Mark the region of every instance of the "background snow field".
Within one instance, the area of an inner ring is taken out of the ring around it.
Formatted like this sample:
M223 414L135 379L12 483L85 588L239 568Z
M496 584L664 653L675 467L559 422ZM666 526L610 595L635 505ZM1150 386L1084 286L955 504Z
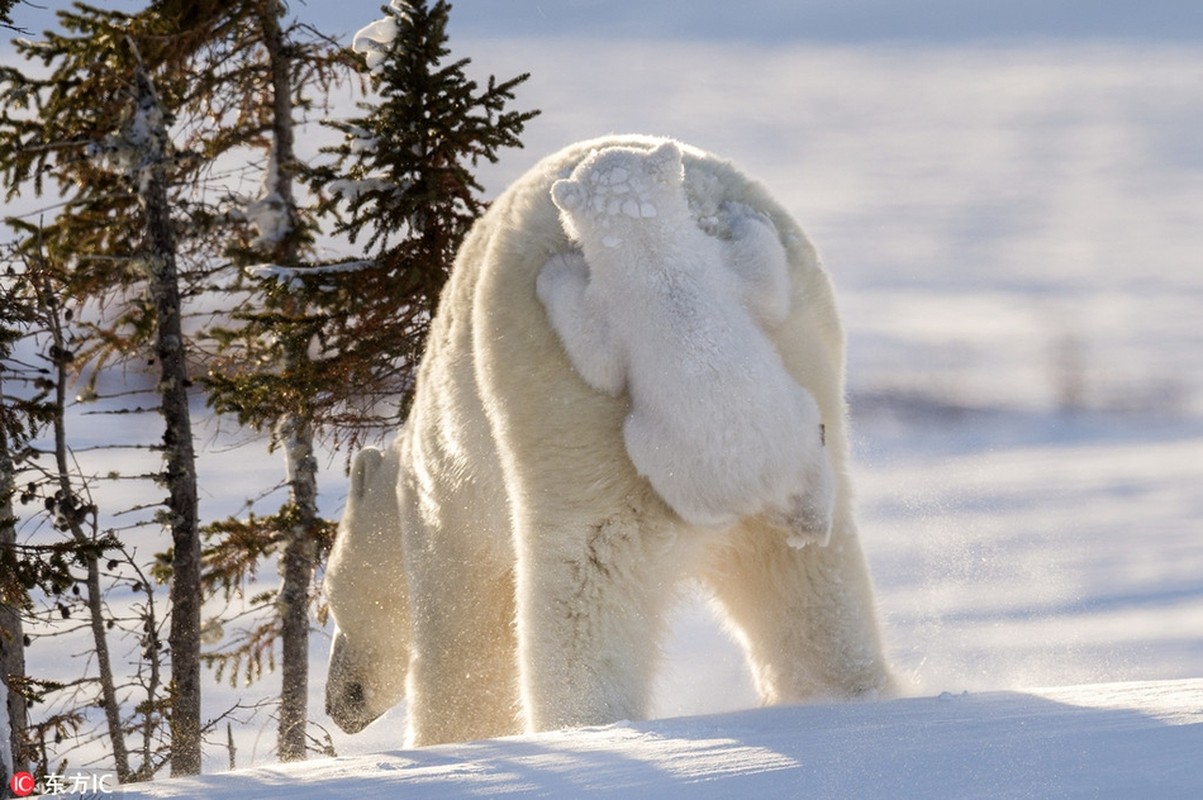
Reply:
M848 337L848 376L861 526L891 656L913 697L877 704L741 711L756 704L739 652L711 620L704 597L685 591L657 691L656 714L674 719L398 753L403 706L353 738L340 733L321 711L329 630L313 639L310 709L344 758L127 789L126 797L390 797L402 787L424 797L502 794L707 796L1203 796L1203 471L1203 43L1197 3L1009 3L1004 37L1050 34L1062 38L994 40L960 12L920 36L902 11L926 4L857 3L867 21L863 35L784 33L749 42L725 37L717 16L693 39L586 37L588 19L604 4L610 25L596 32L663 36L664 3L505 3L455 3L451 44L483 77L531 71L517 106L544 110L528 127L525 145L482 173L490 194L566 143L612 131L670 135L730 158L766 183L815 240L834 279ZM209 442L202 460L202 513L209 519L237 510L246 488L275 482L281 468L255 443L235 450ZM263 713L235 730L241 766L272 762L276 724ZM249 689L207 686L206 714L273 694L271 678ZM318 23L347 35L378 17L379 2L338 4L338 19ZM322 476L324 513L337 515L347 486L336 455ZM217 742L206 748L206 771L224 770L227 752ZM60 653L34 648L30 668L50 672ZM755 2L745 16L752 23L776 4ZM954 5L940 1L920 21ZM1044 692L1029 687L1084 685Z
M725 155L761 177L795 214L818 245L836 285L848 337L848 371L861 525L891 656L912 693L927 696L1103 681L1196 678L1203 674L1203 354L1203 162L1195 145L1203 120L1203 47L1106 44L858 47L483 39L462 44L478 66L501 75L533 71L522 99L545 112L529 126L525 152L509 154L485 179L495 193L542 155L574 139L608 130L666 133ZM871 738L895 760L879 771L913 790L922 784L1022 796L1021 759L1033 758L1049 778L1081 747L1081 775L1102 770L1097 786L1120 798L1203 750L1199 721L1168 734L1175 740L1148 774L1125 773L1143 758L1123 755L1124 726L1096 730L1096 716L1016 696L995 721L978 720L969 728L1000 725L1009 732L997 751L1016 756L977 773L960 760L965 730L951 729L927 754L906 744L928 736L922 702L802 715L783 728L804 737L794 753L830 747L823 727L845 712L866 726L857 735L876 737L877 715L917 715L913 735L900 718L895 738ZM673 628L655 705L659 717L754 708L756 700L738 650L713 623L704 598L687 592ZM404 709L396 709L357 738L331 730L339 753L365 753L395 746ZM1039 707L1048 723L1077 731L1021 745L1025 718ZM584 770L599 766L553 739L529 747ZM466 782L493 753L503 763L515 756L488 748L452 758ZM827 779L859 780L857 759L830 749ZM756 778L790 795L804 783L796 772ZM311 707L319 708L325 643L317 641ZM900 796L884 789L875 795L866 777L854 796ZM325 482L334 508L343 484L332 476ZM1158 746L1138 737L1129 744L1142 753ZM468 784L450 780L449 792L468 793ZM710 736L726 737L724 717Z

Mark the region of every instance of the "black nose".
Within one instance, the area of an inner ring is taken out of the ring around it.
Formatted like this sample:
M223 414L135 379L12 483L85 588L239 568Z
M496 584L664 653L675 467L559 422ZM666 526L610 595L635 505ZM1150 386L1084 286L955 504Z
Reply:
M355 682L345 685L343 692L343 700L348 706L356 708L362 707L365 703L365 696L363 686L360 682Z

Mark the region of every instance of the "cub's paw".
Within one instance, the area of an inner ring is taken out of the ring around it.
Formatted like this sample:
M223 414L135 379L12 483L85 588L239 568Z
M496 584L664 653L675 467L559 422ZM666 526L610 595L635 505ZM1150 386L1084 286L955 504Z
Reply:
M733 240L739 240L769 236L774 240L778 240L778 234L776 228L769 215L749 205L732 201L722 203L720 210L720 218L724 220Z
M810 544L825 546L829 543L832 531L835 506L836 480L825 445L825 430L823 425L819 425L814 459L802 479L798 492L790 496L784 508L773 509L766 514L766 519L786 533L788 544L797 549Z
M536 279L536 293L541 302L548 307L556 302L556 298L567 293L574 293L583 290L588 281L588 267L581 253L574 252L556 255L547 261Z

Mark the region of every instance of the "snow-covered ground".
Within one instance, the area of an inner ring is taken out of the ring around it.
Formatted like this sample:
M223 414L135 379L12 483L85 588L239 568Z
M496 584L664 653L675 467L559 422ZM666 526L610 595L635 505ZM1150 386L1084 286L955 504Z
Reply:
M761 177L796 214L819 246L836 283L849 339L849 372L862 529L892 656L913 697L877 704L745 711L756 704L738 652L709 617L704 599L688 594L675 623L655 704L658 721L397 753L404 709L396 709L358 736L343 736L321 712L326 640L315 635L310 710L346 759L270 768L275 725L262 714L235 730L240 764L256 770L128 791L128 797L392 796L404 788L430 796L508 793L821 796L1203 796L1203 717L1203 230L1203 46L1196 40L889 43L755 42L489 36L476 29L452 43L482 74L532 72L515 105L544 109L528 128L525 151L509 152L484 177L494 193L540 157L568 142L615 130L667 134L722 153ZM210 517L236 510L246 489L281 467L254 446L205 455L203 512ZM270 678L247 691L214 686L205 701L209 714L274 691ZM323 511L336 515L345 486L336 456L323 477ZM206 752L206 771L224 769L226 750L217 741ZM55 659L34 646L32 668L50 668ZM376 16L375 8L346 25L348 34Z
M786 798L1192 798L1203 792L1197 759L1203 734L1203 680L962 694L865 704L780 708L605 726L409 751L390 751L164 782L125 790L126 799L252 797L260 800L344 797L527 797Z

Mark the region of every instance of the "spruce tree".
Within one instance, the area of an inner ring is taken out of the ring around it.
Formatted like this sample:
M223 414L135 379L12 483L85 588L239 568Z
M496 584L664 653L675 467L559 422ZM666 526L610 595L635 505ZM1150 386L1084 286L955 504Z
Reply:
M49 742L84 732L86 709L99 709L117 777L124 783L151 777L162 763L162 724L166 701L158 676L163 655L157 644L158 623L150 596L139 614L115 614L105 597L113 586L150 585L112 530L102 530L91 489L101 477L81 473L71 449L67 421L73 366L81 337L73 308L64 304L67 270L44 259L34 261L17 247L8 254L0 278L0 435L0 491L0 512L0 622L6 639L0 645L13 727L12 749L19 765L35 764L40 773L50 769ZM46 635L55 641L76 631L89 633L91 649L87 667L77 681L52 681L24 671L23 651ZM120 673L120 659L111 653L110 637L120 645L138 641L143 655L133 676ZM29 720L22 705L47 704L37 721ZM16 539L17 513L24 529L40 531L35 537ZM141 747L126 745L141 736Z
M316 437L325 387L310 345L321 324L314 319L312 298L292 288L301 281L293 276L314 270L313 233L318 224L294 188L294 177L303 168L295 151L295 130L314 103L323 102L332 82L348 76L349 59L332 41L307 35L301 25L284 23L285 6L278 0L257 0L228 8L245 69L241 79L221 88L232 98L249 98L242 141L260 149L264 169L260 194L245 204L242 228L230 230L229 256L245 270L231 284L248 294L248 302L230 314L231 324L209 331L217 350L205 380L211 404L220 412L235 415L242 424L270 432L272 448L283 452L289 499L275 516L227 521L211 526L213 562L225 565L211 576L211 583L229 588L253 572L260 555L277 555L281 581L273 603L275 614L244 636L243 644L208 656L217 666L247 664L247 678L256 676L262 653L279 641L281 676L278 749L282 761L304 758L307 747L309 632L313 579L321 553L328 548L331 526L318 512Z
M48 179L65 200L61 213L30 239L54 261L74 265L63 293L69 297L92 300L114 319L80 355L102 364L117 355L143 352L159 367L160 410L164 418L162 482L168 488L164 518L171 540L172 773L199 773L201 732L199 670L200 555L193 439L188 404L190 382L186 367L177 240L171 193L197 165L176 151L168 128L187 95L188 75L174 55L180 36L158 16L121 14L77 4L73 11L59 13L64 33L48 33L42 43L18 42L20 52L50 69L47 77L33 77L11 68L0 73L0 175L10 195L31 187L41 195Z
M225 539L259 543L264 553L279 549L284 577L278 599L284 682L280 726L280 752L283 759L300 758L304 751L304 663L307 652L307 602L320 553L329 546L331 527L317 516L314 440L321 433L340 445L355 447L365 430L398 423L425 340L426 328L461 239L485 206L469 167L517 141L524 123L534 115L503 111L521 77L482 90L462 74L468 60L446 63L447 3L405 5L394 0L384 25L397 31L382 53L383 67L369 78L380 101L359 106L369 117L333 125L347 136L326 166L310 167L296 159L291 132L298 116L289 99L307 97L296 76L316 64L286 31L282 48L266 19L262 31L273 79L263 96L272 102L265 126L271 134L261 197L248 208L248 236L235 253L258 282L253 300L231 316L237 324L213 332L223 356L205 378L212 404L220 411L236 414L242 422L271 430L288 464L290 503L273 518L221 523ZM349 198L350 204L332 226L332 234L367 239L371 257L322 262L312 247L312 233ZM302 177L321 202L309 208L291 178ZM247 643L269 641L269 637L250 635ZM378 148L361 146L378 135Z
M15 31L18 27L15 25L11 16L11 10L20 0L0 0L0 28L7 28Z
M447 2L395 1L383 9L387 16L359 33L355 45L370 76L371 97L358 105L360 117L327 123L344 135L340 145L324 150L333 160L309 175L310 184L324 196L322 210L337 215L333 231L362 246L371 266L347 276L345 302L352 311L331 319L324 340L331 351L341 354L336 370L370 402L391 396L400 400L389 416L377 402L375 419L365 403L358 414L380 424L404 419L429 327L457 251L469 228L488 206L473 171L482 161L496 162L503 147L520 147L524 125L539 112L506 110L516 88L530 76L526 73L499 83L492 75L483 88L464 74L469 58L451 59L446 30L451 7Z
M16 529L17 519L14 509L17 471L36 432L49 421L49 412L41 397L13 397L12 382L29 383L28 368L15 368L9 364L15 347L26 336L36 316L35 303L18 288L16 271L10 264L5 274L0 276L0 680L3 696L0 711L4 723L0 728L7 735L0 743L0 786L7 786L12 772L27 770L28 760L26 749L27 707L23 685L26 679L23 612L28 604L27 588L19 578Z
M310 589L316 565L321 518L317 503L318 489L313 414L303 397L300 402L283 409L276 421L276 435L284 451L292 515L284 530L280 558L281 586L277 601L280 619L281 659L281 695L278 736L278 753L283 762L304 759L307 747L309 632ZM297 72L279 17L283 10L275 0L265 0L257 10L267 61L271 103L271 150L265 186L266 196L257 202L279 205L269 211L279 230L260 230L260 244L276 262L288 268L299 267L306 235L300 227L298 204L293 191L293 174L296 167L293 75ZM295 336L285 339L282 366L286 373L305 370L308 360L308 340ZM286 313L295 314L298 310L296 303L286 302Z

